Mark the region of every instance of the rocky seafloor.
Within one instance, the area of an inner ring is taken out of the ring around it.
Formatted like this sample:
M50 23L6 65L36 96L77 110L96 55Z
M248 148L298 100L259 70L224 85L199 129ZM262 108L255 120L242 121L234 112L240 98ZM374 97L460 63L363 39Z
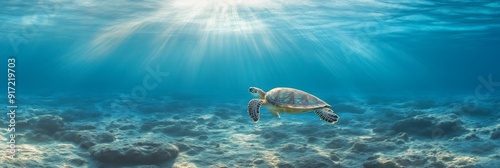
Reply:
M5 151L0 159L0 167L125 167L144 168L167 167L275 167L283 168L358 167L376 168L383 167L498 167L500 163L500 97L492 97L485 99L471 99L464 96L382 96L358 97L327 96L322 98L333 106L332 109L341 117L338 123L332 125L320 120L314 113L295 115L282 114L280 119L275 118L263 108L259 123L253 123L246 112L247 103L250 97L237 99L192 98L187 96L153 97L143 100L131 100L121 94L90 96L76 96L69 94L63 95L26 96L20 101L16 119L16 159L10 159ZM9 133L3 128L0 132L0 148L8 150ZM6 116L3 124L7 129L8 121Z

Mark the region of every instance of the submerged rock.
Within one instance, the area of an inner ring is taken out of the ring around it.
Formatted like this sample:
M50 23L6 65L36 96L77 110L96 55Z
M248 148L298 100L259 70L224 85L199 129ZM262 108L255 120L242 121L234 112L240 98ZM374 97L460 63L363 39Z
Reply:
M491 134L490 139L491 139L495 140L500 139L500 130L497 130L495 131Z
M131 165L139 165L158 164L167 162L173 160L178 156L179 152L177 147L173 145L165 143L154 142L148 141L136 141L138 142L124 143L102 144L93 146L89 151L91 156L95 159L101 162L106 164Z
M338 149L348 147L349 143L348 145L348 140L341 138L336 138L334 139L328 143L326 145L327 148L332 149Z
M73 158L69 159L69 162L77 166L83 166L86 162L86 161L80 158Z
M207 140L209 137L205 135L201 135L203 136L199 136L198 139L201 140Z
M127 124L122 126L121 127L120 125L119 130L127 130L134 129L137 127L131 124Z
M467 140L476 140L481 139L475 134L469 134L465 136L464 139Z
M334 161L339 161L340 160L339 156L335 153L331 152L333 153L329 153L331 154L329 155L331 160Z
M391 129L396 133L406 133L411 136L417 136L425 138L433 138L454 137L462 135L469 132L463 127L463 122L458 119L443 119L425 115L421 115L398 121L393 125Z
M294 166L289 163L283 162L279 162L277 165L278 168L296 168Z
M401 156L394 158L395 162L404 167L424 167L428 160L435 160L437 159L432 159L429 157L428 157L421 155L411 155L411 154L409 155Z
M391 142L371 142L361 141L359 142L353 143L351 147L351 151L356 152L378 152L382 151L393 150L397 148L398 147L395 143Z
M229 109L225 108L220 108L216 110L214 114L216 116L222 119L228 119L232 117L233 117L233 116Z
M317 140L318 142L318 138L314 137L309 137L307 141L307 142L312 143L316 142Z
M70 130L72 131L65 131L55 134L56 138L62 141L68 141L73 142L80 145L80 147L87 149L97 144L102 143L107 143L112 142L116 139L115 138L113 134L109 132L100 132L80 131L76 131Z
M24 130L29 128L31 124L29 124L31 123L27 121L29 120L18 120L20 121L16 121L16 129L20 130Z
M430 167L439 168L446 168L447 167L446 164L441 161L436 161L434 162L429 165Z
M279 151L289 153L294 152L303 153L307 151L308 149L304 146L298 146L292 143L286 143L288 144L284 144L280 149L278 149Z
M41 133L45 134L52 135L56 132L62 130L64 125L63 118L60 117L56 115L43 115L33 118L28 121L33 128L36 133Z

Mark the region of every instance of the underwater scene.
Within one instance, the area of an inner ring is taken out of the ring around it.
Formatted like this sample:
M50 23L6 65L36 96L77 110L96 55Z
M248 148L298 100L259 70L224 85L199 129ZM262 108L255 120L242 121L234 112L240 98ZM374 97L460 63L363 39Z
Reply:
M500 2L492 0L418 0L408 1L386 0L167 0L2 0L0 4L0 56L4 70L0 103L2 110L0 137L0 167L11 168L123 168L247 168L409 168L499 168L500 162Z

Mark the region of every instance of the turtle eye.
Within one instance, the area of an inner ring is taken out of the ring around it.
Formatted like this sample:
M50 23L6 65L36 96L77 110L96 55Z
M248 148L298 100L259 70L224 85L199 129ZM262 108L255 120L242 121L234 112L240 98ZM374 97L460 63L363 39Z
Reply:
M256 93L255 89L254 88L250 88L249 91L252 93Z

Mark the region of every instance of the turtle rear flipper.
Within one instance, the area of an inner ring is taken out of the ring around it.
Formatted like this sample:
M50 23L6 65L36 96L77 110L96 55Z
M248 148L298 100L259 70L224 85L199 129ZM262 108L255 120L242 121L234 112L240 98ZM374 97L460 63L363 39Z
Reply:
M339 118L331 109L327 108L320 108L322 109L317 109L313 111L323 120L332 124L333 124L337 122Z
M264 101L261 99L252 99L248 104L248 112L250 116L254 122L258 122L260 117L260 108Z
M277 118L280 118L279 112L274 109L271 108L270 110L268 107L268 109L272 114L274 116Z

